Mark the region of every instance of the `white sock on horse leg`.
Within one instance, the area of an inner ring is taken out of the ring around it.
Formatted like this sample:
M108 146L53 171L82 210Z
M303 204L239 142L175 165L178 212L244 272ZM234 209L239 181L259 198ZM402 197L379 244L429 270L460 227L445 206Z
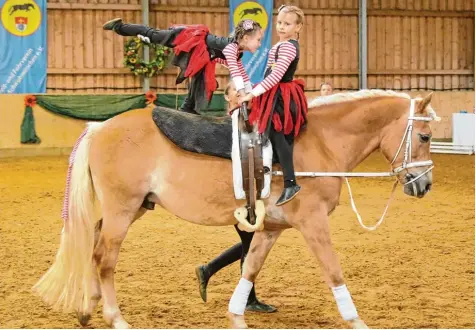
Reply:
M253 286L253 282L248 281L244 278L241 278L237 286L234 291L229 303L229 312L239 315L244 315L245 310L248 298L251 290Z
M350 294L345 284L340 286L331 288L336 301L338 309L342 317L346 321L350 321L359 317L355 306L353 302Z

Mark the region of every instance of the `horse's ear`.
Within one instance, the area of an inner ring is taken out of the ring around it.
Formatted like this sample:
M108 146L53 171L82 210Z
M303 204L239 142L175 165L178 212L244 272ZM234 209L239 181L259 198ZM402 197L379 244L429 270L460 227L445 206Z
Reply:
M433 93L434 92L430 92L425 98L423 98L420 104L420 107L419 107L421 111L424 111L427 107L430 104Z

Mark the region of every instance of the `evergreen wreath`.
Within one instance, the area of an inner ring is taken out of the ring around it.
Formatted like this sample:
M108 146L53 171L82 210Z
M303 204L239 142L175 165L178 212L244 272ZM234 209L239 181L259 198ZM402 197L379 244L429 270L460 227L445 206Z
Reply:
M137 37L135 37L126 41L124 48L125 57L124 58L124 65L130 69L136 76L145 76L150 78L163 70L166 66L172 54L172 50L162 45L150 43L150 44L145 43ZM151 51L151 57L149 62L145 62L143 58L141 57L143 45L147 45Z

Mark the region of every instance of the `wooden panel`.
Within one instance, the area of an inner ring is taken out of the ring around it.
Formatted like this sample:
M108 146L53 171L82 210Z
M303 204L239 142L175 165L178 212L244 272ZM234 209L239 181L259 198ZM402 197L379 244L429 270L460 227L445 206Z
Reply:
M393 60L393 55L395 43L394 38L394 32L393 34L394 25L392 17L385 17L385 27L386 25L385 34L385 44L381 46L383 46L384 55L385 63L385 69L394 69ZM385 78L385 82L383 86L377 86L380 88L389 89L393 89L393 76L388 74Z
M368 5L367 6L369 10L373 9L406 10L421 10L444 11L451 11L455 10L460 11L474 11L475 1L473 0L367 0Z
M341 26L342 30L341 39L341 49L340 64L339 62L340 68L344 71L351 71L352 62L348 59L352 59L355 55L351 46L352 42L351 37L352 39L352 20L347 18L342 20ZM352 82L348 75L341 76L341 89L347 89L352 88Z
M403 45L402 30L403 32L402 25L402 17L393 17L393 27L394 25L393 34L394 45L393 54L393 65L395 69L400 68L401 70L403 61L402 60L402 51ZM402 90L402 75L395 75L393 79L393 85L388 86L389 90L390 89Z
M434 49L435 49L434 53L435 57L435 69L442 69L443 67L444 45L443 40L444 36L443 23L443 19L439 17L435 19L435 45ZM443 87L443 76L439 75L435 77L435 89L441 90Z
M369 88L414 89L474 89L474 0L368 0L368 48ZM140 0L53 0L48 2L48 92L73 91L86 91L122 93L128 89L140 90L140 78L135 77L123 68L123 44L128 39L102 29L102 23L114 17L123 17L126 22L141 22L141 5ZM301 0L292 2L302 7L306 15L306 23L300 37L301 55L297 76L306 80L308 90L316 90L323 81L330 81L336 89L358 89L358 0ZM228 35L228 0L158 0L151 7L150 26L166 28L171 24L180 23L192 24L204 23L217 35ZM151 79L151 85L170 91L176 90L175 82L175 68ZM221 86L226 84L228 72L220 69L217 76ZM277 0L274 4L275 8L288 1ZM187 89L183 83L178 89ZM273 44L278 39L273 35Z
M419 22L416 18L411 20L411 25L410 30L414 32L410 34L411 52L411 56L410 60L411 64L411 70L416 70L419 66L418 55L419 57L419 40L420 34L416 32L419 26ZM418 89L418 77L416 74L412 74L410 80L410 89Z
M377 23L378 18L374 17L369 17L368 20L367 32L368 36L368 43L367 47L368 59L368 71L375 71L377 68L377 48L378 50L377 41L377 30L375 27ZM373 89L377 87L377 76L369 76L367 80L368 80L368 88ZM375 0L376 3L379 0Z
M443 35L442 42L443 49L442 50L442 68L446 70L452 70L452 39L453 35L452 32L452 19L448 18L442 19L441 31ZM450 90L453 88L452 83L452 75L446 75L442 77L443 83L442 90Z
M436 46L435 41L436 37L435 28L435 18L427 18L427 42L426 46L424 50L426 54L427 69L435 69L435 56ZM427 88L432 90L435 89L435 77L427 77Z
M401 69L405 72L409 72L411 69L412 44L411 39L412 34L411 31L411 19L408 17L403 17L402 19L401 42L402 42L401 53ZM411 90L411 76L408 74L404 74L406 75L402 75L401 84L401 89L406 90Z
M410 15L399 18L387 15L383 16L369 17L368 31L369 41L368 48L369 86L373 87L409 90L414 89L448 90L457 89L474 89L474 17L452 17L448 15L414 17ZM442 10L449 8L462 10L466 8L462 6L451 7L449 2L415 1L412 9ZM381 1L373 1L368 4L382 13L397 6L403 6L403 2L396 0L395 2ZM410 75L399 75L407 70Z

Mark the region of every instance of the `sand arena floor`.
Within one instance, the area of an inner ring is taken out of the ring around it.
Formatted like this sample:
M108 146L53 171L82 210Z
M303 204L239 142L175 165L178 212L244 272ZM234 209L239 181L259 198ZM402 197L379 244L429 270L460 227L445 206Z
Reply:
M407 197L400 187L384 224L374 233L361 229L350 207L346 187L342 191L341 204L331 217L333 243L339 255L346 280L360 315L371 328L474 328L474 156L432 155L436 165L434 172L434 188L426 198L420 200ZM224 316L230 296L239 278L239 263L224 269L212 278L209 285L209 301L205 304L200 299L194 274L194 267L213 258L240 239L232 227L203 227L180 220L158 207L133 225L122 247L116 274L117 297L125 319L135 328L223 328L228 326ZM0 160L0 328L74 328L79 326L75 316L53 312L31 293L31 288L54 260L62 226L61 211L68 157L43 157L39 158ZM297 230L286 230L272 251L257 281L258 298L279 307L278 313L268 315L247 313L249 327L262 328L333 328L344 327L330 291L322 280L320 270ZM351 179L358 207L368 224L373 224L382 212L392 185L392 179ZM379 155L373 155L358 169L371 171L387 169ZM90 328L105 328L99 307L90 323Z

